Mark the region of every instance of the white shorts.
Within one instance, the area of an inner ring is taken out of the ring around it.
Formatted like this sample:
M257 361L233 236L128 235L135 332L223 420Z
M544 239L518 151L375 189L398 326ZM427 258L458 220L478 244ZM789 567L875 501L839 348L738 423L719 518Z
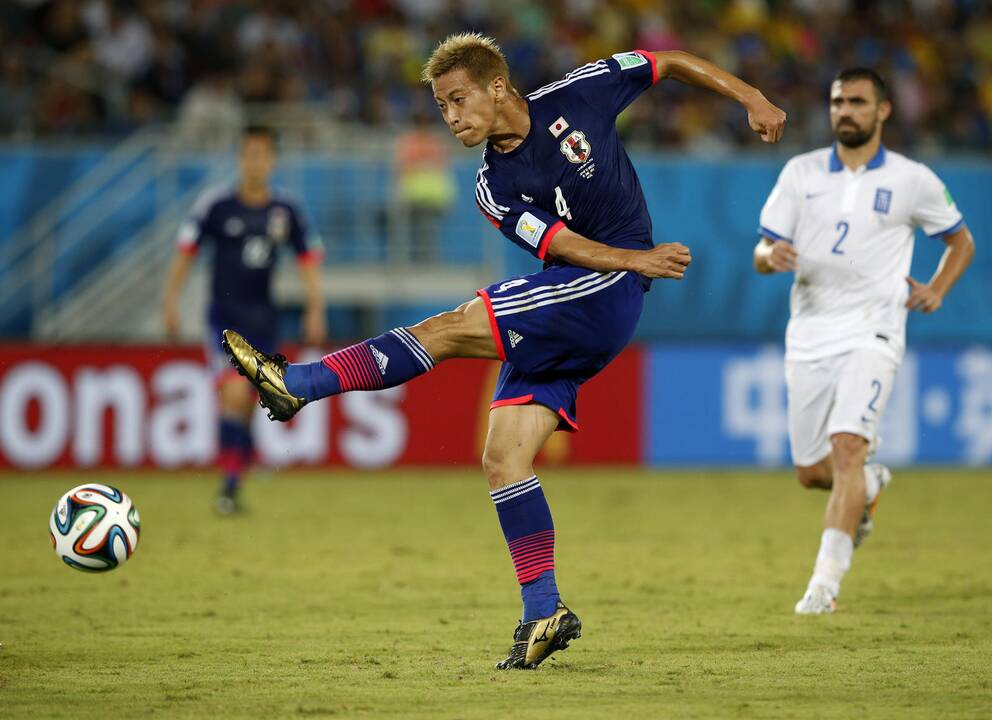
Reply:
M788 398L789 431L793 462L797 466L812 466L830 454L831 448L830 437L845 431L868 439L871 453L877 447L879 426L900 363L881 353L870 349L857 349L847 353L807 362L787 361L785 369Z

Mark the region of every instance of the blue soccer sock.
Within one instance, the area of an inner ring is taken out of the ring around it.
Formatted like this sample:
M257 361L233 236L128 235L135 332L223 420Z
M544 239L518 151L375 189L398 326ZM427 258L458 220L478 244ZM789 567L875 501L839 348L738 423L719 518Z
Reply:
M555 532L550 509L537 477L532 477L490 492L496 507L499 519L515 568L523 602L522 623L552 615L560 599L555 580L554 567L554 544Z
M378 390L400 385L432 369L436 363L417 338L405 328L397 328L382 335L325 356L318 362L289 365L284 377L287 390L293 395L310 401L354 390Z
M232 496L236 493L242 474L251 462L254 450L253 441L249 425L238 419L221 417L219 433L219 448L218 463L224 474L222 493Z
M240 486L241 478L240 474L228 474L223 477L222 484L221 494L228 497L235 497Z

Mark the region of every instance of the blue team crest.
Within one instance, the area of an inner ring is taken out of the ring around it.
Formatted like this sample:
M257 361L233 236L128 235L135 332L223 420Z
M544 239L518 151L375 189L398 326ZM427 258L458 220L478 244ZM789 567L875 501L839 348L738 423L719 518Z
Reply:
M274 241L278 243L283 242L287 239L289 232L289 213L285 208L276 206L269 211L266 230L267 235Z
M580 130L574 130L566 136L560 145L561 153L572 163L581 164L587 161L591 155L591 146L584 133Z
M879 213L888 214L890 210L892 195L892 191L884 188L877 188L874 203L874 210Z

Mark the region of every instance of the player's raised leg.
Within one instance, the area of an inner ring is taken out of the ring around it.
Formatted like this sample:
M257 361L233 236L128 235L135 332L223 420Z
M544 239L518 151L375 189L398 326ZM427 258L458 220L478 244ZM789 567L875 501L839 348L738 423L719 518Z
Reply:
M384 334L330 354L315 363L290 364L281 355L270 355L255 348L236 332L225 329L223 344L235 368L249 379L259 392L261 404L268 409L271 418L286 421L308 402L349 391L383 389L402 384L432 369L438 362L455 357L487 359L498 359L488 314L481 299L477 298L452 310L432 317L410 328L396 328Z
M555 579L554 563L555 531L549 506L533 466L534 457L560 423L560 416L538 403L497 407L490 411L490 424L483 459L483 466L489 483L490 491L520 584L523 607L521 619L513 635L513 644L507 657L496 665L497 669L533 669L555 651L566 648L570 641L580 636L581 621L561 602Z

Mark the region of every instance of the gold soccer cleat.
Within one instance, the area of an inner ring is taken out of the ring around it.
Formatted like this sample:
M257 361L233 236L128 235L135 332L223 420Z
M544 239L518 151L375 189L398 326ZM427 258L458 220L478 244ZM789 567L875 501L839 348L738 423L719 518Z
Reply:
M268 411L268 417L273 420L288 421L307 403L306 399L293 396L287 390L283 379L288 363L285 357L279 354L271 356L254 348L237 332L230 330L223 330L222 345L235 369L249 380L259 393L259 404Z
M560 602L552 616L519 624L514 634L514 643L507 658L496 665L496 669L504 670L511 669L534 669L544 660L554 652L567 648L570 641L581 637L581 620Z

